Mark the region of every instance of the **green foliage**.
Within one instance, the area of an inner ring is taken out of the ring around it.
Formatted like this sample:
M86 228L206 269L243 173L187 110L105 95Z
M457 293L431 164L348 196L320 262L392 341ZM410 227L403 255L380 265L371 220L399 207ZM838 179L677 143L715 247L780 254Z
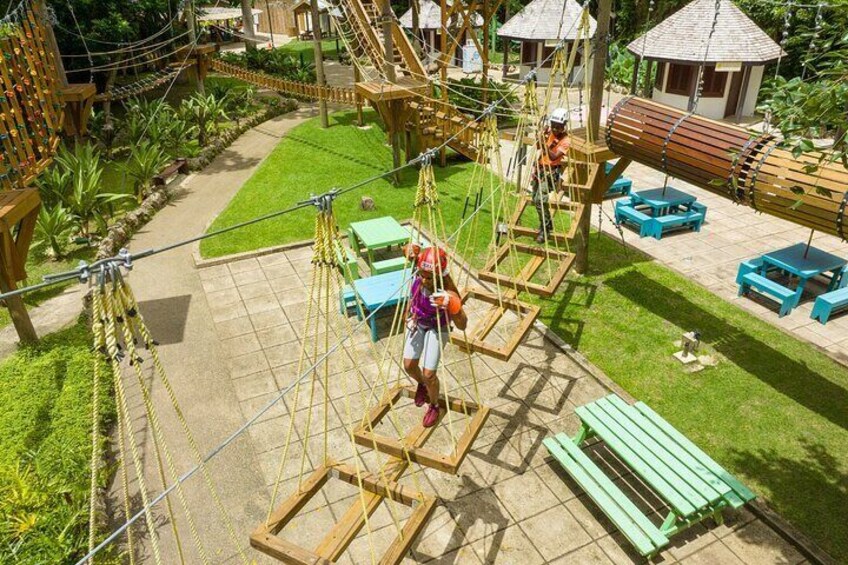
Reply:
M464 113L474 117L479 116L492 101L498 101L496 108L497 118L500 126L514 122L517 118L517 114L513 108L518 101L517 95L512 91L511 87L493 80L488 80L488 102L484 103L483 98L482 81L474 78L464 78L460 79L448 79L448 98L451 103L459 108ZM434 90L434 97L441 98L441 86L436 86Z
M44 206L40 209L35 228L34 248L46 248L47 254L55 260L62 258L69 243L71 233L76 227L76 221L72 214L61 203L57 203L50 208Z
M87 547L91 436L92 368L96 357L90 350L90 335L85 324L81 321L76 326L45 338L38 346L21 350L0 363L0 465L0 562L55 563L73 562L83 556ZM100 422L102 437L108 437L108 425L114 420L115 410L110 393L110 372L102 364ZM105 450L105 439L99 449Z
M20 28L16 24L12 23L0 23L0 39L4 39L14 37L18 35Z
M306 61L302 64L299 59L289 54L282 49L258 49L239 53L224 53L220 56L224 61L233 64L249 69L262 72L285 79L309 83L314 83L316 79L314 65Z
M146 142L155 144L161 148L165 154L172 158L195 155L197 151L194 138L196 134L195 125L188 120L170 104L160 99L149 100L142 98L135 98L126 102L127 113L120 127L123 133L123 142L132 148Z
M631 83L635 64L635 58L626 48L625 44L621 42L616 42L609 45L609 58L610 62L607 72L607 79L616 85L629 87Z
M172 160L157 144L145 140L135 147L124 167L127 174L133 181L134 192L137 200L140 204L146 195L154 177Z
M78 144L73 152L63 147L56 156L56 164L70 174L70 182L60 200L79 221L80 232L83 237L88 237L94 233L105 233L108 217L113 213L113 204L128 197L128 195L105 192L101 179L103 168L100 152L90 144ZM92 224L96 224L96 229L92 232Z
M205 147L208 141L208 133L210 125L214 125L217 132L220 121L227 119L225 108L226 101L217 98L212 94L204 95L197 93L191 97L184 100L180 107L180 114L182 118L196 128L198 136L198 142L201 147Z

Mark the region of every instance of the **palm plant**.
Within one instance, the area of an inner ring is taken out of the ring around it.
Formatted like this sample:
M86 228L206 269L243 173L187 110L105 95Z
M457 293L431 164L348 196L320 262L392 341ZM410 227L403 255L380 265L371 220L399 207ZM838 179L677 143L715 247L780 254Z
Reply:
M36 222L34 248L46 248L46 254L55 260L61 259L64 255L66 246L70 239L70 235L76 226L74 217L60 202L51 208L42 207L40 211Z
M71 182L71 172L58 165L49 168L36 178L36 182L42 202L44 207L52 207L65 201Z
M214 124L217 130L220 119L226 119L223 105L212 95L203 95L198 93L193 96L183 101L181 107L181 114L198 129L198 141L201 147L205 147L208 140L208 131L210 124Z
M110 212L113 203L130 197L129 195L108 193L104 192L101 180L103 169L100 152L91 145L86 143L77 145L72 153L64 147L56 156L56 162L71 174L70 189L64 200L67 207L75 216L79 222L80 233L84 237L90 237L92 233L91 228L92 223L96 223L99 232L104 232L107 226L107 216Z
M127 174L133 181L134 191L137 200L140 204L150 188L152 180L169 161L169 157L162 149L152 142L145 141L136 147L124 167Z

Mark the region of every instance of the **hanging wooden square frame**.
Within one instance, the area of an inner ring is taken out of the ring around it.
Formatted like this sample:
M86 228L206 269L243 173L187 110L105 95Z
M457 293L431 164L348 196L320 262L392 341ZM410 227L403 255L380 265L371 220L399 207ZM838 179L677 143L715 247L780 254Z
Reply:
M551 297L560 286L571 267L575 258L574 254L564 251L517 243L506 242L498 250L495 256L488 261L478 274L480 280L501 284L518 292L526 291L544 297ZM494 271L510 254L511 249L523 253L532 255L530 261L526 263L517 276L510 276ZM532 283L531 279L548 258L559 263L547 284Z
M470 420L458 439L453 454L445 455L399 439L377 434L370 430L375 430L382 420L390 411L395 403L403 397L414 398L416 387L400 385L389 391L380 403L371 409L366 420L354 433L355 442L364 447L375 448L381 452L400 459L406 458L421 465L433 468L447 473L456 474L484 425L489 413L489 409L474 402L451 397L449 407L444 395L440 395L439 402L441 409L439 425L448 409L458 413L469 414Z
M281 538L276 535L286 527L332 477L366 490L370 499L377 498L376 504L371 504L369 509L372 513L382 500L389 499L413 508L412 513L402 528L402 535L398 535L377 563L381 565L395 565L402 561L416 538L424 528L436 505L436 499L389 480L386 484L371 473L357 474L357 470L343 463L330 462L320 467L305 480L300 489L273 512L269 520L250 535L250 545L256 549L289 565L331 565L345 551L365 523L359 501L355 502L356 513L349 512L345 515L356 514L357 520L340 520L313 552Z
M532 327L540 312L540 307L524 303L517 300L513 291L508 290L500 296L478 288L468 288L463 290L461 297L464 305L469 299L475 299L490 304L491 308L484 316L481 323L466 332L453 331L451 335L451 342L462 349L483 354L507 362ZM507 311L513 311L521 320L503 347L498 347L486 342L486 338L494 329L499 321Z
M536 228L521 225L520 220L528 208L532 204L535 206L531 197L527 196L522 196L519 200L514 214L509 225L510 230L515 237L530 237L535 238L540 231ZM559 193L554 193L559 197L548 203L548 209L570 211L575 211L575 217L578 217L583 205L574 202L563 200ZM566 244L568 240L573 239L576 234L578 221L572 221L568 233L558 232L550 232L548 235L548 241L552 243L562 244Z

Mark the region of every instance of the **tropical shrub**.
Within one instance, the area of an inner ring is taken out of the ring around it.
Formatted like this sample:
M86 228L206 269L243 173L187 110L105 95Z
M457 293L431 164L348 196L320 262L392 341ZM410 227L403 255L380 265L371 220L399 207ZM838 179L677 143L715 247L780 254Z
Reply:
M223 61L253 70L259 71L289 80L311 83L316 82L316 77L314 65L307 62L303 62L280 49L265 49L236 53L225 53L221 55Z
M71 172L58 165L57 165L49 168L36 178L36 182L42 202L43 207L50 208L62 203L66 197L70 187L71 181Z
M43 206L40 211L36 222L34 244L34 248L45 248L48 255L55 260L63 258L71 234L76 227L75 217L66 209L62 203L57 203L50 208Z
M203 95L198 93L187 99L183 100L180 109L180 113L184 120L190 123L196 128L198 142L201 147L205 147L208 141L208 132L211 124L217 129L221 119L226 119L226 115L223 104L211 94Z
M141 203L147 194L153 179L171 160L167 154L153 142L144 141L134 149L124 167L127 174L133 181L134 193L138 202Z
M112 215L112 204L132 196L125 194L106 193L101 182L103 170L100 152L90 144L77 144L73 152L63 147L56 156L56 163L70 173L71 179L67 192L63 198L63 203L79 222L80 234L84 237L89 237L94 233L105 233L107 226L107 219ZM92 233L92 224L96 225L96 230Z

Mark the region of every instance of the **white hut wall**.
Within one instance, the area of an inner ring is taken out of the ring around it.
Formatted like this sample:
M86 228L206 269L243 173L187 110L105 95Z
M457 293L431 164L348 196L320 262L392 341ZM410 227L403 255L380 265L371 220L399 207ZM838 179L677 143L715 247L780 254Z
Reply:
M746 93L744 93L745 99L742 116L752 116L756 111L756 105L759 92L762 82L764 74L764 65L757 65L750 67L750 74Z
M661 83L662 89L656 83L651 97L658 102L678 108L685 111L689 110L689 103L696 93L698 78L698 65L693 64L657 62L663 77L656 82ZM723 119L726 115L728 97L732 80L732 73L722 72L715 72L715 65L709 65L705 68L704 77L704 86L697 110L697 114L713 119Z

